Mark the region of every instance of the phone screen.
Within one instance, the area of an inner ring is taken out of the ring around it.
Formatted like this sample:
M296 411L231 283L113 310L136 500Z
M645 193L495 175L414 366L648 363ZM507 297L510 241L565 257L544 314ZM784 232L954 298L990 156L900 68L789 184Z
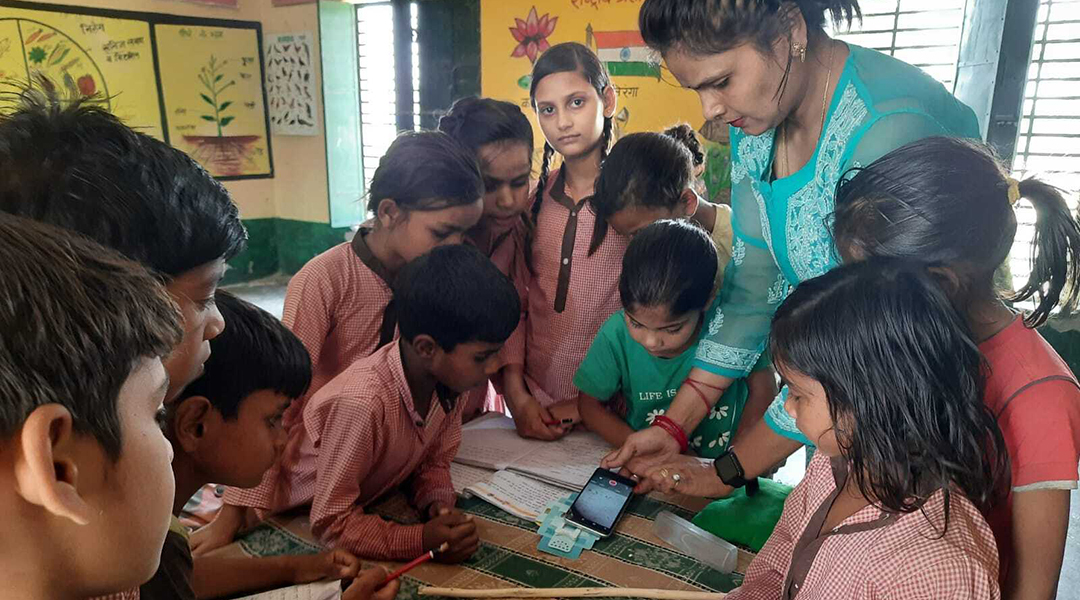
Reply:
M634 485L633 481L604 469L597 469L587 484L582 490L568 512L568 516L571 521L605 535L609 534L631 497Z

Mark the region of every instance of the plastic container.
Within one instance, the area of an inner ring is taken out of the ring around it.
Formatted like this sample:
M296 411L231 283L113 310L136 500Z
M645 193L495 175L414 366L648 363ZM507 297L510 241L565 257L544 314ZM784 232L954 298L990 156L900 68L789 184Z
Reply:
M737 566L738 549L728 542L675 515L668 511L661 511L654 521L655 533L678 550L724 573L732 573Z

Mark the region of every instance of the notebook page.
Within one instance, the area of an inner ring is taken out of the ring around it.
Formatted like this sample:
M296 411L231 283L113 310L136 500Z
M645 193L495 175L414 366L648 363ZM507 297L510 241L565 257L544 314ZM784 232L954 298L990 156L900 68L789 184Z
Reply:
M277 589L257 594L242 597L236 600L337 600L341 598L342 590L340 581L325 581L320 582Z
M521 438L514 427L511 419L502 416L500 420L493 419L485 421L480 427L462 428L462 442L454 461L472 466L495 470L501 470L530 454L542 450L549 442ZM510 427L505 427L508 421Z
M479 483L488 481L495 473L495 471L454 462L450 464L450 473L455 493L459 495L466 495L469 487Z
M468 490L476 496L517 517L536 522L550 503L563 499L570 493L566 490L515 472L503 470L498 472L488 481L471 486Z
M614 449L599 436L590 432L574 432L557 441L545 443L535 451L519 457L510 464L509 468L547 482L574 490L582 488L588 481L604 456Z

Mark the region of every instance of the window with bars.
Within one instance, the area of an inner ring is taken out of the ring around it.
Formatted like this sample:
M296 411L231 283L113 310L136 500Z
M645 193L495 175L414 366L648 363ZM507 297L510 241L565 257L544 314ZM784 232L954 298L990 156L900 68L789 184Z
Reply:
M364 180L370 182L379 161L399 131L398 90L402 87L412 88L411 116L414 130L419 130L420 116L420 55L417 35L418 21L418 2L409 2L410 31L402 34L410 36L411 77L406 81L398 81L396 53L398 33L395 26L394 3L384 0L354 0L357 4L357 40L359 57L360 107L363 150Z
M1036 176L1062 189L1072 209L1076 211L1077 193L1080 188L1080 0L1040 0L1015 154L1013 164L1015 178ZM1017 207L1018 229L1010 264L1015 287L1025 283L1031 271L1028 259L1034 231L1035 211L1029 203L1021 201Z
M832 36L857 45L877 50L921 68L944 85L949 90L953 92L966 0L861 0L859 4L863 15L861 22L855 21L849 31L845 25L836 30L830 26L829 32Z

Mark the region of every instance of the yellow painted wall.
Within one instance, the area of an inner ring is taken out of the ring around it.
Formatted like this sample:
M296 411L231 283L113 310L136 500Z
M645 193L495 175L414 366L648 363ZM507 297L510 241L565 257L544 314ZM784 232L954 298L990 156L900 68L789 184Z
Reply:
M612 32L638 31L637 18L642 0L623 0L619 2L588 0L481 0L481 82L483 95L517 103L522 106L533 122L538 146L543 144L542 132L536 124L535 113L529 106L529 85L532 62L526 47L517 52L520 36L530 41L530 12L535 9L533 20L541 27L554 21L553 31L543 39L550 45L571 41L587 44L596 49L598 36L610 40ZM622 133L658 130L683 120L699 130L703 123L700 105L693 92L680 88L669 73L661 72L661 76L621 75L613 69L611 79L618 92L618 107L616 111L616 125ZM608 51L620 56L617 60L636 62L646 50L638 47L624 48L621 44ZM587 32L589 28L598 35L590 39ZM657 62L657 57L650 56L650 61Z
M271 135L275 178L224 182L240 209L242 218L251 219L275 217L324 223L329 223L325 151L325 140L320 126L320 136L289 136ZM314 56L319 57L317 6L313 4L274 8L269 0L241 0L237 9L165 0L37 0L49 4L76 4L87 7L172 14L193 17L261 21L264 35L304 31L312 33L315 40ZM322 95L317 62L315 90Z

